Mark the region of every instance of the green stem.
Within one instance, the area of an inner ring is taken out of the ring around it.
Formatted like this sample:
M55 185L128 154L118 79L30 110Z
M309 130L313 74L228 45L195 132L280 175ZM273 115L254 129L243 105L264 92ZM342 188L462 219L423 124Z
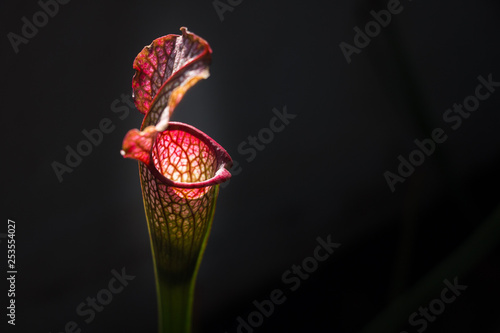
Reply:
M211 228L215 210L215 205L220 185L214 185L201 197L187 199L188 192L186 198L178 197L169 201L165 200L158 206L162 208L165 219L169 218L168 222L158 220L153 212L158 213L156 207L150 210L147 194L143 181L142 185L153 259L157 292L159 329L159 333L190 333L192 324L192 308L194 297L194 291L196 279ZM176 210L176 214L173 218L169 215ZM169 193L168 187L163 193Z
M195 283L195 278L194 276L189 280L177 283L173 283L163 274L159 274L157 281L158 309L159 317L159 333L187 333L191 332L193 294Z

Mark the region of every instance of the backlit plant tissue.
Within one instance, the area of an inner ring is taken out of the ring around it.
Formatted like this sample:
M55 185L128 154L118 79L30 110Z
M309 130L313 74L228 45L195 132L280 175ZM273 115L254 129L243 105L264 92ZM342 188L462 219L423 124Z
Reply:
M155 40L138 54L133 65L136 71L132 83L135 105L145 116L140 130L132 129L125 136L121 153L125 157L138 160L143 198L154 262L159 312L159 333L186 333L191 331L191 321L193 294L196 276L206 244L214 214L219 185L230 178L231 158L223 148L206 134L192 126L177 122L170 122L171 115L187 90L200 80L208 77L211 58L211 49L207 42L183 27L180 35L168 35Z

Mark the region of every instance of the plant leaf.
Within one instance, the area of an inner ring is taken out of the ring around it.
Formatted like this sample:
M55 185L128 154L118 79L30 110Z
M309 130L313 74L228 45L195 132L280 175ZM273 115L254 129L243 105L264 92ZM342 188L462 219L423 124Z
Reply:
M189 332L195 278L206 243L213 218L220 183L225 181L231 176L228 170L232 164L231 158L223 148L203 132L189 125L170 121L171 114L188 89L201 79L209 77L208 67L211 60L211 50L208 43L182 27L182 36L170 35L159 38L140 52L134 62L135 74L132 82L135 105L145 116L140 130L134 129L129 131L123 141L121 155L138 160L143 198L152 247L159 300L160 332Z
M176 106L180 101L187 90L201 79L207 78L209 74L208 66L211 62L211 48L205 40L187 31L186 27L181 27L182 35L168 35L154 40L150 45L145 47L136 57L133 66L136 71L132 83L134 101L139 111L146 114L141 128L142 130L151 125L155 125L158 132L168 127L168 122Z

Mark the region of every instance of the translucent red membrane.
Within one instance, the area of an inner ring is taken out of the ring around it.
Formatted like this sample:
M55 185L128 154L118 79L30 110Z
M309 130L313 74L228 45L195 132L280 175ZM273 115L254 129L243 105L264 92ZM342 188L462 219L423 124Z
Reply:
M216 153L204 142L190 133L179 130L168 130L158 134L157 138L152 150L152 160L155 168L165 177L175 182L189 183L200 182L207 180L215 176L217 165Z
M193 127L182 123L171 122L168 129L162 132L157 133L155 140L151 147L150 158L148 162L149 167L159 180L170 186L188 189L201 188L221 183L230 178L230 172L226 169L231 167L232 161L227 152L217 143L204 133ZM193 191L192 196L197 197L199 193Z

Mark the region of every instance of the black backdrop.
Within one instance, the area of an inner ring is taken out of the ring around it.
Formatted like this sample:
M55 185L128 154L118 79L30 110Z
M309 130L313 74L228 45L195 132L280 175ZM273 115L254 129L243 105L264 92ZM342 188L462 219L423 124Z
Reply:
M212 75L188 92L173 119L194 125L218 141L240 165L229 185L221 189L212 231L197 282L195 305L195 332L238 332L238 316L246 319L256 309L253 302L269 300L272 290L282 289L287 300L266 317L251 316L258 332L499 332L499 204L500 89L491 84L476 91L480 76L500 83L499 6L497 1L364 1L307 2L222 0L217 3L220 16L211 1L72 1L52 7L53 17L38 14L42 5L34 1L2 1L2 86L3 108L2 180L1 275L6 277L7 219L16 221L16 327L9 326L7 332L62 332L71 320L84 332L155 332L157 323L153 270L136 162L120 157L121 140L129 129L139 127L143 116L136 110L114 112L131 93L132 61L140 50L158 36L178 32L182 25L207 40L213 49ZM75 149L85 137L82 131L95 129L107 117L114 129L59 182L51 164L65 161L67 145ZM78 305L107 287L114 272L135 276L88 324L75 312ZM296 116L251 159L237 147L268 126L276 111L285 109ZM294 265L311 265L318 237L342 244L324 261L318 264L293 292L283 276ZM384 173L398 173L399 157L410 158L419 165L391 190ZM418 153L415 141L428 139L440 127L447 137L429 156ZM443 119L451 107L465 102L472 111L464 117ZM387 6L394 12L385 27L369 22ZM451 302L444 280L468 286ZM7 285L4 281L2 293L2 324L6 323ZM26 39L21 41L23 25L36 19L39 25L36 33L25 28ZM419 309L431 306L436 316L419 314ZM357 34L356 26L364 32L367 22L370 36Z

